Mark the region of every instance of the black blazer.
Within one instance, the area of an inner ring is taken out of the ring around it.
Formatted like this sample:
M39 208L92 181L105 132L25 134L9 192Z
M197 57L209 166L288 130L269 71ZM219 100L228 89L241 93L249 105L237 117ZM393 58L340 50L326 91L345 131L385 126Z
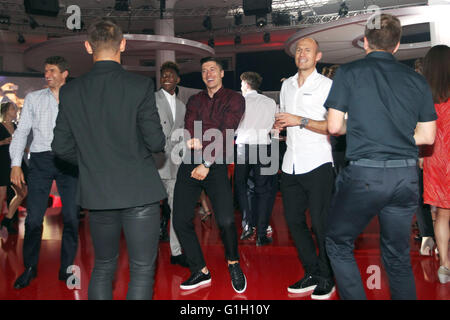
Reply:
M112 61L100 61L95 63L91 71L80 77L69 82L61 88L59 110L55 128L52 149L56 156L79 166L79 179L78 196L79 204L84 208L102 210L135 207L159 201L167 196L154 163L152 153L164 151L165 139L155 102L153 81L149 78L125 71L120 64Z

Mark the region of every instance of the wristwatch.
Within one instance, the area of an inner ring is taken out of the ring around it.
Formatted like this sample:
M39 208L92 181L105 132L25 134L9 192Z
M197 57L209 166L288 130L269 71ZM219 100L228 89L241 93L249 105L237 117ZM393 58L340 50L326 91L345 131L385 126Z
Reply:
M205 167L206 168L210 168L211 167L213 163L211 162L210 162L203 160L202 163Z
M301 129L305 128L308 123L309 123L309 119L307 118L302 117L300 125L299 124L300 129Z

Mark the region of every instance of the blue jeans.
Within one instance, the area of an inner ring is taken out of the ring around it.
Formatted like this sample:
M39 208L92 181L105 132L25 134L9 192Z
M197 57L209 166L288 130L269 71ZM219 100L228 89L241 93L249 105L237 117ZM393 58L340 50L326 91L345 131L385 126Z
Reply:
M112 285L119 255L119 247L122 227L125 235L130 266L130 280L127 295L127 300L147 300L152 299L156 256L158 252L160 216L159 201L145 206L114 210L94 210L89 212L90 231L95 254L95 263L88 289L88 300L113 300L113 289Z
M326 249L335 275L339 293L341 299L366 299L366 295L358 268L353 253L355 240L376 214L378 215L380 228L380 244L382 261L388 276L392 299L416 299L416 288L410 260L410 247L409 243L412 218L418 206L418 178L416 165L412 163L403 167L370 167L351 164L342 170L336 181L336 192L333 198L328 219L328 227L326 239Z
M48 199L53 181L55 180L62 201L63 231L61 249L61 261L60 272L65 274L68 266L72 265L77 252L78 240L79 211L76 203L77 181L77 168L54 157L52 152L31 153L28 181L27 216L25 222L25 234L23 248L23 255L25 268L37 266L38 262L40 249L43 226L43 220L48 204Z

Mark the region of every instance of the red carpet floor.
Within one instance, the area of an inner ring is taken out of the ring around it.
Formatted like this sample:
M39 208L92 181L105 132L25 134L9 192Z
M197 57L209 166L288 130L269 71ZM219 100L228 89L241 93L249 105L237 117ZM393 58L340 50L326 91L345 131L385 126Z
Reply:
M212 275L212 285L191 291L184 291L179 288L180 283L188 278L190 270L170 263L170 251L168 241L160 244L155 281L154 300L302 300L311 298L288 293L286 287L303 277L303 270L285 222L280 195L278 195L272 216L271 225L273 229L273 244L257 248L254 240L240 241L239 246L242 268L248 280L247 290L242 294L236 294L232 288L224 256L224 251L214 218L203 224L197 215L195 221L197 232L202 245L208 267ZM19 235L11 236L5 241L0 241L0 300L87 300L89 278L93 265L94 254L89 232L88 220L89 215L80 222L79 249L75 263L80 269L81 279L80 288L68 289L66 285L57 279L58 275L62 225L60 207L48 209L44 222L43 237L37 276L26 289L18 290L13 289L14 280L23 272L22 249L25 214L21 214ZM367 296L370 300L390 299L388 280L381 263L379 247L378 224L375 218L357 240L355 254L364 283L369 284L366 288ZM411 258L416 281L418 300L450 300L450 283L442 286L437 279L438 260L436 256L426 257L418 255L419 243L414 241L412 230L411 235ZM125 299L128 280L128 260L125 242L122 237L120 257L114 290L114 299ZM236 224L240 227L240 213L236 212ZM331 299L340 299L336 292ZM377 282L377 270L381 276Z

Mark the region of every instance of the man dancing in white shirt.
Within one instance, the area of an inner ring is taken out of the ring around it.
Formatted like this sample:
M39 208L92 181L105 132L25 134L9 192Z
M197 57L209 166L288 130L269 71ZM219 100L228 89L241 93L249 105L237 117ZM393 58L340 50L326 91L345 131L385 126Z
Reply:
M330 263L325 250L325 225L331 199L334 181L333 163L331 146L328 137L325 102L332 84L331 80L319 74L316 70L316 64L322 57L318 44L314 39L304 38L297 42L295 57L295 62L298 68L298 73L283 82L280 94L280 108L286 111L276 115L275 129L287 128L287 150L283 158L281 188L286 219L291 234L298 251L298 254L305 271L304 278L287 288L289 292L305 294L312 291L311 299L328 299L335 290ZM315 243L306 221L305 211L309 208L312 226L319 249L317 256Z

